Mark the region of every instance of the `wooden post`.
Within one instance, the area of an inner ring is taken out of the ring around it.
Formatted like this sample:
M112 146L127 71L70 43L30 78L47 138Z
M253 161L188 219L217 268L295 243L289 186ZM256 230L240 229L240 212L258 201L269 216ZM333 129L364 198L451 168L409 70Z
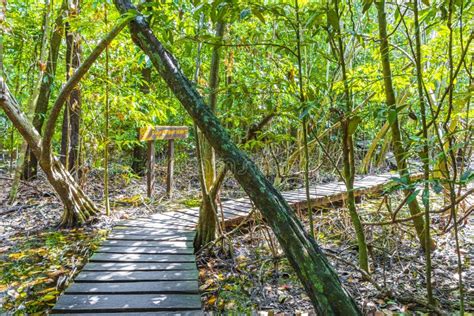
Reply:
M147 140L147 158L148 156L147 163L147 197L151 199L153 191L154 185L154 175L155 153L155 149L154 142L153 140L149 140L148 142Z
M169 139L168 144L168 160L167 181L167 194L170 199L172 198L172 197L174 182L173 176L174 172L174 139Z
M184 126L157 126L153 127L148 127L140 128L139 133L139 141L147 141L148 145L147 154L148 158L147 179L147 195L150 199L152 195L154 180L153 166L154 164L154 140L168 140L168 163L167 186L167 195L170 199L172 197L174 182L173 178L174 168L174 139L184 139L188 137L188 127Z

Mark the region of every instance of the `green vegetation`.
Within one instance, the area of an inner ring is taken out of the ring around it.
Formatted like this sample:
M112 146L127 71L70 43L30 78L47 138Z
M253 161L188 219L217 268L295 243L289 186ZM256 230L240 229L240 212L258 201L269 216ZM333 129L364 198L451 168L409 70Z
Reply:
M89 256L97 247L104 236L104 231L92 231L81 229L74 229L66 231L46 231L27 237L21 237L11 241L18 245L9 249L9 253L4 259L0 266L1 270L0 277L0 288L10 291L2 306L3 310L15 310L20 314L30 314L39 313L53 306L58 296L71 282L73 278L80 270Z
M148 211L176 206L160 187L167 175L164 169L155 169L157 188L145 199L140 190L152 163L164 167L168 151L167 142L146 143L139 138L139 128L158 126L189 126L189 138L175 140L177 178L174 185L181 205L200 208L194 247L207 259L217 254L233 257L233 237L227 235L230 228L222 224L221 202L226 198L247 195L259 214L258 220L271 230L265 234L272 241L271 255L297 276L317 314L360 315L362 303L350 296L320 245L331 243L342 247L347 238L354 247L361 275L367 283L380 267L379 241L397 233L394 227L402 226L414 248L423 255L424 308L436 312L438 307L433 253L443 252L441 240L449 235L459 293L456 311L463 314L469 305L463 274L467 268L463 233L472 212L473 159L472 54L474 3L464 0L414 0L401 2L324 0L247 1L225 0L199 1L62 0L21 1L0 1L0 179L8 192L0 203L0 216L12 216L26 206L35 212L37 204L52 203L50 196L62 204L62 215L53 214L58 225L71 231L45 231L24 238L19 230L5 249L0 292L14 288L18 295L2 303L5 309L33 313L47 310L66 283L54 287L59 275L72 276L80 265L69 262L79 252L82 259L94 250L101 234L85 232L91 224L129 218L116 212L123 207L142 207ZM341 181L344 188L344 212L348 217L351 234L337 241L317 222L327 214L312 209L312 186L324 180ZM357 176L392 171L396 186L385 192L377 212L368 214L358 203L354 187ZM246 311L256 305L243 293L252 282L234 282L233 276L222 292L225 301L235 301L235 305L208 303L221 309ZM295 210L286 202L280 191L300 188L307 200ZM25 186L39 192L38 183L51 185L51 195L26 199ZM401 297L385 292L389 298L402 301ZM254 232L244 225L242 235ZM374 232L371 227L384 227Z

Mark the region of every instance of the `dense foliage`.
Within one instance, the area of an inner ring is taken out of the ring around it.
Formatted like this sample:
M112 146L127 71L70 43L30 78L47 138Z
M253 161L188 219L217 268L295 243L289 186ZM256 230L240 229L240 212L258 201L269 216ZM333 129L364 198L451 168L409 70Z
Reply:
M217 95L216 114L234 142L250 155L274 186L281 189L302 183L309 191L309 183L326 178L340 178L351 193L355 176L388 168L400 172L394 179L405 194L401 205L408 204L420 244L425 251L427 280L431 274L430 248L435 248L436 240L430 236L430 212L436 211L430 203L430 194L444 193L445 212L454 226L453 240L456 244L459 276L463 274L458 236L458 201L474 178L472 162L473 116L472 46L474 6L470 0L372 1L246 1L234 0L196 1L145 1L135 3L158 39L179 61L181 69L202 96ZM88 174L106 169L106 173L123 175L129 179L143 175L133 165L138 160L144 167L145 143L138 140L138 128L161 125L194 125L193 120L154 67L152 60L132 40L126 27L114 39L79 82L80 106L76 170L66 167L82 187L87 186ZM78 67L67 62L71 46L78 47L81 64L115 26L138 15L135 11L121 15L111 1L84 0L74 1L11 1L5 2L2 24L1 76L29 120L38 117L50 118L52 106L67 81ZM4 111L0 111L0 153L11 174L21 172L27 143ZM64 156L64 142L71 142L70 111L74 111L74 105L67 104L52 132L45 125L38 132L42 135L53 132L52 154ZM196 130L190 127L190 138L177 141L178 163L211 163L200 154ZM358 243L360 268L369 273L366 238L355 205L355 197L348 193L348 208ZM48 62L56 63L56 71L50 84L51 95L47 112L39 113L35 109L40 84L48 79ZM51 49L54 33L63 28L67 31L60 41L58 62L46 58ZM211 91L212 62L216 47L220 53L217 90ZM158 155L165 156L166 142L156 142ZM463 312L463 283L459 277L460 307ZM225 24L222 39L215 34L218 23ZM432 289L428 281L428 304L433 304ZM256 137L245 138L258 125ZM314 236L312 215L310 211L310 235ZM83 222L87 215L67 222ZM68 42L67 34L73 34L74 42ZM409 176L422 173L415 182Z

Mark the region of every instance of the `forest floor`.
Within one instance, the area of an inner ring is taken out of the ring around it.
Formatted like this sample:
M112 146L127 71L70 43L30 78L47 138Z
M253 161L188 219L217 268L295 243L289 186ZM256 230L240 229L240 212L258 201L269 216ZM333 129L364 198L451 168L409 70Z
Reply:
M114 211L111 217L101 216L87 226L74 229L58 229L56 225L61 215L61 205L44 179L22 184L17 201L12 205L7 205L6 200L11 181L5 169L0 169L0 213L10 210L0 216L0 311L19 314L42 314L53 305L59 295L79 271L116 221L182 207L198 205L199 190L197 176L186 167L177 167L176 195L171 202L164 197L165 168L157 168L156 198L149 202L145 197L145 181L125 172L117 172L111 179L111 203ZM372 272L370 281L365 280L357 267L357 249L349 216L342 205L332 205L314 212L314 219L318 242L337 271L344 285L367 314L404 312L418 309L427 311L423 304L425 295L424 256L420 250L408 224L380 226L366 226L367 238L369 242ZM234 310L244 312L263 310L284 314L293 314L299 311L312 313L312 306L299 281L286 260L271 230L254 214L246 225L232 234L231 247L226 241L224 249L220 243L198 256L200 275L200 286L205 307L210 311ZM433 281L436 297L439 302L438 311L452 312L458 308L459 300L453 229L443 232L448 216L433 216L434 233L438 246L433 255ZM460 224L461 252L463 256L463 277L467 310L474 311L474 271L470 263L474 233L473 220L469 218ZM358 207L364 221L381 221L387 218L382 203L386 198L378 195L363 198ZM86 190L97 204L102 204L102 183L100 174L89 174ZM226 184L225 197L243 196L234 180L230 179ZM397 193L392 193L389 202L395 208L401 200ZM433 208L440 207L440 196L433 195ZM300 213L307 227L309 219L305 213ZM296 181L283 189L289 189L299 185ZM403 207L399 216L407 215ZM387 295L387 288L393 295Z
M425 257L413 235L411 225L404 224L385 226L368 226L366 230L371 266L370 280L365 279L358 266L357 246L354 238L355 234L347 210L339 204L330 207L316 210L314 217L315 229L318 243L337 272L344 286L367 315L388 315L418 310L426 312L430 310L426 308ZM208 310L222 311L231 309L243 312L251 310L270 310L276 313L288 314L309 312L313 313L312 305L296 275L291 268L270 228L257 218L251 218L247 226L231 236L232 244L226 243L215 245L210 251L213 255L201 255L199 259L201 283L201 291L207 297L204 301ZM459 291L456 252L452 228L445 234L442 229L447 222L447 218L433 217L433 234L437 244L437 248L432 255L434 293L438 306L434 311L450 314L459 309ZM466 311L474 312L474 270L470 263L473 250L474 222L472 218L463 222L460 231L461 252L463 259L463 278L465 293ZM383 199L379 196L364 198L358 206L358 210L362 215L362 219L381 218L378 210ZM309 230L309 222L307 214L303 214L305 227ZM404 217L408 217L408 211L401 211ZM433 199L434 206L440 199Z

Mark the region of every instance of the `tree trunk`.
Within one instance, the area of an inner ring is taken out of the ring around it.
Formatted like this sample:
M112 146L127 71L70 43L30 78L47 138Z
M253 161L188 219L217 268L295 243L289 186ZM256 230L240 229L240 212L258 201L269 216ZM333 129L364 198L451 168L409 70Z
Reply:
M144 145L138 143L134 145L133 152L132 163L131 167L134 172L139 175L143 175L145 170L145 160L146 150ZM145 64L141 71L143 81L140 86L140 89L143 94L147 94L150 92L151 76L151 67L149 67ZM139 138L139 132L137 128L137 141Z
M45 172L49 180L57 192L64 204L65 209L62 224L67 225L81 223L98 210L93 203L83 192L71 176L68 171L57 166L58 162L52 153L52 141L57 121L62 109L70 94L100 55L105 48L121 31L126 24L134 16L130 16L122 18L117 25L103 38L66 83L60 92L50 112L44 133L44 137L42 138L24 113L20 110L16 101L11 94L4 82L3 77L0 77L0 106L29 145L33 153L39 160L40 165Z
M34 117L33 118L33 126L41 135L45 116L48 109L48 105L56 71L56 67L62 38L64 30L63 12L67 9L67 1L63 1L62 5L55 20L54 29L50 42L50 48L46 66L46 70L43 76L38 97L36 101ZM27 154L27 158L24 165L23 172L23 178L27 180L35 178L37 175L38 162L37 158L33 153L28 144Z
M150 58L155 67L206 137L217 153L226 163L233 173L235 177L258 208L275 233L290 262L305 288L315 307L317 313L321 315L360 315L357 305L343 288L337 275L313 238L308 236L293 211L281 195L264 176L248 156L238 149L215 115L211 111L190 81L185 77L173 55L167 51L154 35L143 17L139 14L130 23L130 32L133 40ZM127 0L115 0L115 4L121 13L137 9Z
M33 153L36 157L40 157L39 164L47 176L48 180L55 190L64 205L64 212L61 221L61 225L66 226L71 226L83 223L93 215L99 211L94 204L85 194L69 173L55 157L51 156L48 158L43 156L42 138L27 118L19 109L16 102L11 95L1 77L0 106L29 145Z
M214 240L216 236L216 230L218 226L217 210L217 206L214 199L212 197L216 197L215 191L211 191L207 186L205 181L203 161L203 156L201 150L202 139L197 127L195 125L196 149L196 154L198 162L198 168L200 184L201 184L202 201L200 206L198 223L196 229L197 233L193 243L195 250L199 250L208 243Z
M28 148L27 143L23 140L21 145L19 154L17 158L17 163L13 180L8 197L8 202L12 203L16 198L20 184L20 181L23 176L24 163L28 156L27 150ZM42 26L42 36L40 49L40 53L38 61L39 66L46 63L47 47L48 38L50 26L50 17L52 4L49 0L45 0L45 11ZM34 84L27 103L27 110L26 114L29 121L32 121L33 114L37 97L38 97L44 73L40 66L39 68L39 72L37 80Z
M398 117L395 94L393 86L389 53L389 47L387 31L387 25L385 9L385 0L376 2L378 14L378 18L380 41L380 49L385 88L386 102L388 109L388 120L391 125L391 130L394 154L397 164L397 169L401 177L407 185L411 185L410 174L406 162L407 153L403 145ZM423 217L417 216L413 221L418 238L423 249L426 245L425 238ZM416 199L412 199L412 201L408 204L411 215L414 216L422 212ZM410 189L404 189L404 196L410 196L414 191ZM435 243L431 240L431 249L435 248Z
M200 210L199 222L197 228L197 232L194 244L197 249L206 244L214 240L216 235L217 219L217 212L216 195L211 195L211 188L216 179L216 159L214 150L207 140L203 137L199 137L201 160L203 170L202 174L205 187L202 191L203 195ZM219 85L220 45L216 45L213 49L210 72L209 87L210 91L209 100L209 105L212 112L215 113L217 105L217 92ZM218 21L216 27L216 36L218 40L222 40L225 25L222 21Z
M80 132L81 109L82 103L80 86L78 84L73 90L67 100L63 118L61 146L61 161L68 171L75 175L76 180L80 178L80 174L78 166L79 150ZM71 75L80 65L81 54L80 35L75 32L71 32L69 22L67 22L65 27L66 37L66 77L68 81ZM70 19L76 18L79 5L79 1L75 1L74 7L68 10L74 12L69 14Z
M351 129L351 121L356 122L355 117L352 118L353 105L351 92L347 76L346 64L344 50L344 45L340 27L340 20L341 16L339 8L339 0L334 0L334 5L337 18L336 40L335 47L336 53L341 70L344 89L345 108L341 123L342 131L342 147L345 184L347 193L346 197L347 201L347 205L358 243L359 259L359 267L369 273L368 253L366 240L364 230L356 207L354 191L355 169L354 146L353 142L354 138L355 128Z
M423 165L424 183L424 187L422 197L425 215L425 257L426 284L428 304L434 304L432 285L432 270L430 242L431 238L430 227L431 222L430 217L430 155L428 134L426 105L424 100L423 81L422 56L421 51L421 40L420 27L418 15L418 0L413 0L414 28L415 26L415 55L416 67L417 89L420 107L422 122L422 128L423 142L422 149L420 153L420 157Z

